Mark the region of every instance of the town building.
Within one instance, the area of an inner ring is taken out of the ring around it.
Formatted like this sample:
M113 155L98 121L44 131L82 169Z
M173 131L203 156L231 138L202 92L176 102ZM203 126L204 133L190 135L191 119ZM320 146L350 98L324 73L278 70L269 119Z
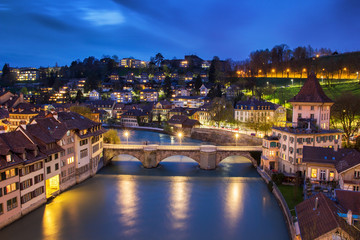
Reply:
M57 117L60 122L65 124L68 130L74 131L75 153L76 179L77 183L81 182L91 176L95 175L98 169L102 167L103 155L103 135L106 131L102 128L100 123L97 123L80 115L76 113L70 112L59 112Z
M154 104L154 106L152 110L152 121L167 121L168 119L168 115L170 110L173 109L173 104L165 100L162 101L160 101Z
M147 112L141 109L131 109L121 115L121 124L125 127L136 127L144 123L148 123L149 121L149 117Z
M326 197L323 193L320 193L302 202L295 207L296 215L298 222L299 230L297 234L297 239L305 240L322 239L360 239L360 232L359 228L354 226L353 215L351 210L349 211L339 204L337 204ZM358 209L354 209L358 213Z
M235 120L242 122L271 122L277 125L282 122L286 122L286 109L280 105L274 104L270 102L259 100L253 97L245 101L238 101L234 110L235 114Z
M205 126L209 126L211 122L210 108L210 104L206 104L194 110L191 114L190 118L195 120L199 121L200 124Z
M127 90L122 90L124 91L118 91L111 93L110 98L117 103L131 103L132 101L132 92Z
M37 69L31 68L27 68L25 69L20 69L17 80L20 81L35 81L39 79L39 70Z
M271 163L274 165L275 169L290 176L294 176L297 171L302 175L306 175L306 167L303 161L303 147L308 146L334 148L336 150L341 147L341 142L342 132L338 130L329 129L330 113L330 107L333 103L324 93L315 75L316 74L311 74L297 95L289 101L293 106L293 123L291 127L272 127L272 136L278 138L278 145L279 151L275 161L278 163ZM269 166L270 164L265 161L269 161L264 152L269 150L263 146L263 153L262 162L265 166Z
M206 97L192 96L176 96L178 97L174 97L170 98L170 101L176 106L174 107L191 108L198 108L204 105L205 104L210 103L210 99Z
M139 94L140 96L140 102L157 102L158 100L158 92L156 90L150 89L146 89L144 90L140 90Z
M211 88L212 87L208 84L202 84L202 86L200 88L200 96L206 97L209 92Z
M95 91L97 90L92 90L89 94L89 100L91 101L100 100L100 96L99 92Z
M183 132L184 136L190 136L192 128L196 128L200 127L200 123L196 120L190 119L186 116L182 115L173 115L168 121L168 123L172 132Z
M28 103L21 103L14 107L10 109L9 110L9 120L8 118L9 124L9 130L12 131L14 130L21 125L25 125L29 123L31 119L40 114L44 113L41 109L36 107L32 104Z

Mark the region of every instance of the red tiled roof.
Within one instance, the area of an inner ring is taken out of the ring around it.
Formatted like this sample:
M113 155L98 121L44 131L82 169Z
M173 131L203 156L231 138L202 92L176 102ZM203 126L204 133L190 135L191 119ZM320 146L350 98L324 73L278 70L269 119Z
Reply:
M346 232L355 239L360 239L360 231L356 230L354 227L347 224L345 220L338 216L337 212L341 209L333 202L322 193L320 193L302 202L295 207L297 215L302 240L310 240L315 239L329 232L339 228ZM318 204L317 209L314 209L315 205L316 197L318 198Z
M336 198L338 202L346 211L351 210L352 212L352 214L359 215L360 215L360 192L350 191L349 191L337 189L335 191Z
M311 73L297 95L288 101L289 102L315 102L328 103L332 103L333 101L327 96L326 95L323 90L319 83L319 82L314 73Z

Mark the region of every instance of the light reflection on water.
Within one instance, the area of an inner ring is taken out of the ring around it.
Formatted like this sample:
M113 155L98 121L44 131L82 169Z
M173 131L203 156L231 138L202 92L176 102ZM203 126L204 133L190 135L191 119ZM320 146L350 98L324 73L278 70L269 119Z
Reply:
M191 192L191 189L186 181L185 177L173 177L170 186L170 197L169 202L170 210L172 217L172 225L174 229L185 230L187 225L186 221L188 221L189 201Z
M289 239L284 219L275 199L248 160L241 157L231 157L224 160L216 170L210 171L201 170L196 162L186 157L175 156L168 158L156 169L145 169L138 160L128 155L121 155L114 159L113 164L104 168L94 177L78 185L56 197L52 202L38 209L0 231L0 239L12 239L61 240L74 239L78 240L109 239L169 239L173 240L192 239L204 239L208 240L217 239ZM169 135L140 131L132 131L128 142L146 140L176 144L177 139ZM190 140L197 144L201 141Z

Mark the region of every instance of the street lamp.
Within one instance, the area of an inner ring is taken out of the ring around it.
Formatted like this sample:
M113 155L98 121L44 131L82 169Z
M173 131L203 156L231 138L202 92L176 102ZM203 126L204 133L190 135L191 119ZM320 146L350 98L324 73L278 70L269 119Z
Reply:
M295 80L291 79L292 85L293 87L293 81Z
M180 142L180 146L182 143L182 139L183 135L181 131L180 133L179 131L178 136Z
M239 136L239 134L237 132L235 135L236 143L236 147L237 145L237 140Z
M125 136L127 140L127 145L128 143L129 133L130 132L126 131L124 132L124 136Z

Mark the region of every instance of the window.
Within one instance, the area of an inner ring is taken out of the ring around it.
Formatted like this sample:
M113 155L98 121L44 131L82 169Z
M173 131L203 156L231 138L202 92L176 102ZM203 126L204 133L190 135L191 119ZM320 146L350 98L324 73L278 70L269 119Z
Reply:
M30 192L21 197L21 203L23 204L31 200L31 197L32 193Z
M317 178L317 169L311 169L311 178Z
M65 156L65 151L61 151L60 156L61 157Z
M12 158L11 155L6 155L6 160L7 162L11 162Z
M354 178L358 179L359 177L360 179L360 170L355 170L354 173Z
M58 153L56 153L54 159L58 159Z
M314 110L314 106L311 106L311 110Z
M88 156L88 149L87 148L80 151L80 158L83 158Z
M13 183L6 186L6 194L10 193L17 190L18 188L18 187L17 183Z
M35 163L33 166L33 171L35 171L39 170L43 168L43 163L41 162L37 162L39 163Z
M67 164L70 164L74 162L74 157L71 157L67 159Z
M7 201L7 210L9 211L17 207L17 197L16 197L14 198L13 198Z
M93 153L99 150L99 144L95 144L97 145L93 146Z
M17 175L16 172L17 168L15 171L15 169L12 169L5 171L6 177L6 179L13 177Z
M80 141L80 146L82 146L88 144L88 139L85 139Z
M23 176L28 174L32 171L30 171L30 166L28 166L23 168L22 168L20 172L21 176Z
M334 171L330 171L329 176L329 180L332 181L333 181L335 176Z
M0 215L3 214L3 205L4 204L0 203Z
M49 167L51 166L47 167L47 174L50 174L51 172L51 167Z
M35 176L34 179L35 184L39 183L39 182L43 181L44 177L43 179L43 174L42 174Z
M67 154L70 154L74 152L74 147L69 147L71 148L67 148Z
M298 106L300 107L297 109L302 110L302 106Z
M298 113L298 119L302 117L302 114L300 113Z
M320 170L320 180L326 180L326 174L325 170Z
M57 162L55 165L55 170L58 170L59 168L59 164Z
M310 118L313 119L314 119L314 114L310 114Z
M359 191L359 186L353 186L353 191Z
M44 187L42 187L44 186L40 187L34 190L33 192L33 196L36 197L42 194L43 192L44 194Z
M66 177L66 170L65 170L61 172L61 176L62 178Z
M28 179L24 181L20 184L20 189L23 190L30 187L31 185L32 187L32 179Z

